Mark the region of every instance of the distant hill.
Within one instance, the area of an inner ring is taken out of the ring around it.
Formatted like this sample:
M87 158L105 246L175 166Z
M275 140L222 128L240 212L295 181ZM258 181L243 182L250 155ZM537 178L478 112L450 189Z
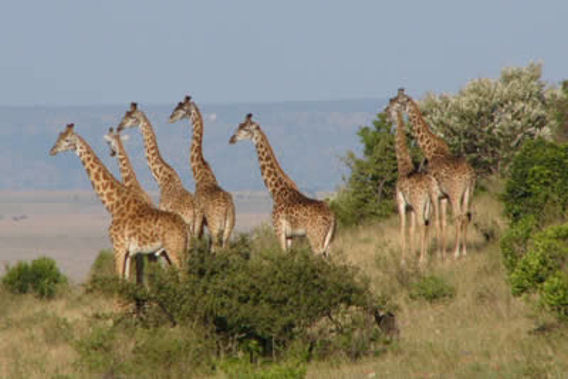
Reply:
M228 140L246 113L251 112L269 137L280 163L303 190L310 192L335 189L346 170L340 159L348 149L358 151L360 146L355 132L360 126L368 125L385 103L384 99L364 99L360 100L312 101L255 104L200 104L205 120L204 153L222 185L229 190L255 190L264 188L252 144L247 142L229 145ZM70 155L51 157L47 154L65 124L72 122L76 124L76 129L91 145L111 170L118 176L117 163L109 156L107 146L102 137L110 125L115 127L129 105L118 106L50 107L0 107L0 189L78 189L91 188L78 158ZM172 125L166 122L173 105L154 105L140 103L140 108L144 110L153 124L163 158L178 171L188 188L193 189L194 185L189 165L190 126L187 120ZM157 188L146 165L141 135L137 130L129 130L130 139L125 144L142 184L151 191Z

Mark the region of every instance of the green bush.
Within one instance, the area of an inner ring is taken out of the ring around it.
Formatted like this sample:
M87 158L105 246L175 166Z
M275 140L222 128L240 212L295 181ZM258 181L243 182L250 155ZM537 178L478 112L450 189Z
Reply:
M506 269L509 274L513 272L519 260L526 253L528 246L528 242L532 234L537 228L536 221L534 216L527 216L511 226L504 234L500 242L500 246L503 258L503 262Z
M119 279L116 274L113 251L107 250L101 250L91 267L88 279L85 284L85 288L87 292L98 292L104 294L113 294L119 292Z
M517 263L509 276L513 294L517 296L527 293L535 293L539 295L541 304L546 308L553 311L559 316L563 318L568 314L568 277L566 271L568 267L568 224L564 224L547 228L533 235L528 243L526 253L518 258Z
M537 139L524 144L521 150L513 159L510 170L510 176L506 183L505 191L503 198L506 214L514 223L528 216L533 216L539 224L545 224L560 219L565 218L568 205L568 170L564 169L568 166L568 145L561 145L541 139Z
M426 276L412 284L409 294L410 298L415 299L423 299L429 302L432 302L444 299L450 299L454 297L455 293L455 288L441 277L430 275L431 276Z
M14 293L33 293L40 298L53 298L56 294L58 289L63 285L67 283L67 279L59 270L54 260L47 257L40 257L29 263L20 261L13 267L6 267L6 273L2 279L2 284L10 291Z
M273 356L284 352L294 341L301 341L311 348L312 354L320 354L312 348L317 345L312 328L328 319L335 320L329 327L337 331L329 339L340 338L364 327L366 336L377 336L366 340L365 351L370 351L383 344L382 333L372 332L380 326L374 321L365 325L354 321L358 317L374 320L379 309L384 313L388 305L386 299L373 295L366 280L360 279L356 269L350 266L334 264L310 253L306 250L294 250L284 253L278 249L258 251L251 255L250 242L243 240L230 250L213 255L203 248L195 248L190 255L186 271L182 276L174 271L157 273L147 289L129 286L124 294L133 303L145 302L150 306L145 319L152 324L168 320L175 325L198 325L211 332L211 336L224 353L231 355L238 352L261 356Z

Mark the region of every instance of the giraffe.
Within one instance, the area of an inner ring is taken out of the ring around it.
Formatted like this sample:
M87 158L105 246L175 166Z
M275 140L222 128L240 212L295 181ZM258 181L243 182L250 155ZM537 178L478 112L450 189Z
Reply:
M108 143L110 150L110 157L116 157L118 161L123 184L148 204L154 207L154 204L151 198L148 194L142 187L137 179L135 172L122 142L127 136L114 131L115 130L111 127L108 132L104 137L105 141Z
M249 113L230 139L229 143L233 144L241 140L250 139L255 146L263 180L273 199L272 223L282 249L286 250L291 247L292 238L305 235L309 242L313 252L327 257L329 247L334 235L336 224L335 216L325 202L309 198L302 194L295 185L290 184L291 179L282 175L283 171L280 167L266 136L257 123L252 120L252 114Z
M136 194L145 202L154 208L154 204L151 198L148 194L142 187L138 181L135 173L122 142L122 140L126 140L128 136L119 134L111 127L108 132L104 137L109 147L111 157L116 157L118 161L123 184L132 192ZM144 266L143 255L139 254L136 257L136 265L137 283L144 283ZM151 261L155 261L157 257L150 255L148 257Z
M441 138L433 134L423 117L417 104L412 98L404 93L404 89L400 88L396 97L397 101L407 114L413 127L413 131L420 147L428 161L428 172L435 178L444 197L448 199L452 209L452 213L456 228L455 237L454 258L467 254L467 229L471 216L469 209L471 198L473 194L476 178L475 172L463 157L457 157L453 155L445 141ZM442 255L445 256L446 202L442 200L440 208L441 220L441 233Z
M189 226L190 233L190 237L194 236L195 214L195 207L193 195L183 187L182 181L176 171L163 160L159 151L154 131L150 122L144 113L138 109L137 104L133 102L117 127L117 132L121 132L125 128L139 127L143 136L147 161L153 176L160 188L160 196L159 209L165 210L179 214Z
M60 133L54 145L50 151L50 156L66 151L74 151L82 162L94 190L107 210L111 215L112 220L109 229L109 234L113 247L116 273L123 279L128 279L130 262L131 258L139 254L163 254L170 264L180 267L182 255L189 246L188 227L179 215L153 208L142 200L116 179L104 165L85 140L74 132L74 124L68 124L64 131Z
M193 125L193 133L190 151L190 162L194 179L196 184L195 197L195 235L201 238L204 222L208 226L212 241L212 250L216 251L220 240L222 248L226 248L235 223L235 208L231 194L225 191L219 186L216 178L208 162L204 159L202 150L203 132L203 120L200 110L190 96L186 96L183 101L178 103L168 119L172 123L187 117Z
M420 228L421 244L419 263L424 264L427 245L427 238L432 209L436 221L438 210L438 198L442 195L433 176L428 173L417 171L409 153L406 138L406 132L401 110L395 98L391 98L385 112L393 124L396 122L395 147L397 162L398 178L396 184L396 198L400 219L400 232L402 255L402 264L405 264L406 238L406 210L410 208L410 232L409 236L410 246L410 253L414 252L415 225L417 220ZM438 235L438 223L436 222L436 230Z

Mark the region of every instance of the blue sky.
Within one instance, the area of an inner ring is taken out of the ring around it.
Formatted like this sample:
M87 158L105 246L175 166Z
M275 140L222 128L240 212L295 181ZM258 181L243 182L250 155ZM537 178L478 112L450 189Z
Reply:
M293 100L319 100L391 96L400 85L418 97L427 91L455 92L470 79L482 76L496 77L504 65L525 65L530 61L543 61L545 80L555 83L567 77L566 20L568 1L503 1L499 0L453 1L321 1L317 0L161 1L128 0L106 1L5 1L0 2L0 105L56 105L125 104L133 100L143 103L173 103L187 92L203 103L267 102Z

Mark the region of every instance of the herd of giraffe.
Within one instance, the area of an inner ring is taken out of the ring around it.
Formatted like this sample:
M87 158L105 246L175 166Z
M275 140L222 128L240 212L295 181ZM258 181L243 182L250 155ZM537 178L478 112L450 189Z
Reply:
M235 222L235 207L231 194L221 188L213 171L203 155L202 148L204 128L201 112L190 96L186 96L174 109L169 118L170 124L185 118L191 122L193 132L190 149L190 162L195 184L195 194L185 189L178 174L161 156L152 125L144 112L139 109L136 103L131 104L116 129L111 128L104 137L110 148L110 155L117 157L122 182L115 178L84 139L74 131L74 124L68 124L50 151L51 156L63 151L74 151L81 161L96 193L111 216L111 223L108 230L114 253L116 272L121 278L128 279L131 259L147 255L179 267L194 238L202 238L205 226L209 231L212 252L227 247ZM424 263L427 241L427 227L433 214L441 253L445 258L446 203L450 202L456 226L456 239L455 256L466 253L467 225L470 219L469 204L475 181L473 169L463 159L452 156L445 142L431 132L421 115L417 104L400 89L398 95L390 100L386 112L397 125L396 146L399 176L396 187L396 196L401 219L401 232L402 258L404 263L406 246L406 213L410 209L410 250L414 250L414 230L417 219L421 230L420 262ZM301 193L295 183L282 169L266 136L249 113L230 139L231 144L248 139L254 144L263 180L273 200L272 224L282 250L290 249L294 237L306 236L313 251L326 257L335 233L336 217L326 202L310 198ZM160 189L160 199L157 207L138 181L122 141L128 136L120 135L124 129L138 127L142 133L147 163ZM421 172L416 170L408 152L402 116L403 112L407 113L419 145L428 161L428 170ZM137 260L137 282L142 280L140 260Z

